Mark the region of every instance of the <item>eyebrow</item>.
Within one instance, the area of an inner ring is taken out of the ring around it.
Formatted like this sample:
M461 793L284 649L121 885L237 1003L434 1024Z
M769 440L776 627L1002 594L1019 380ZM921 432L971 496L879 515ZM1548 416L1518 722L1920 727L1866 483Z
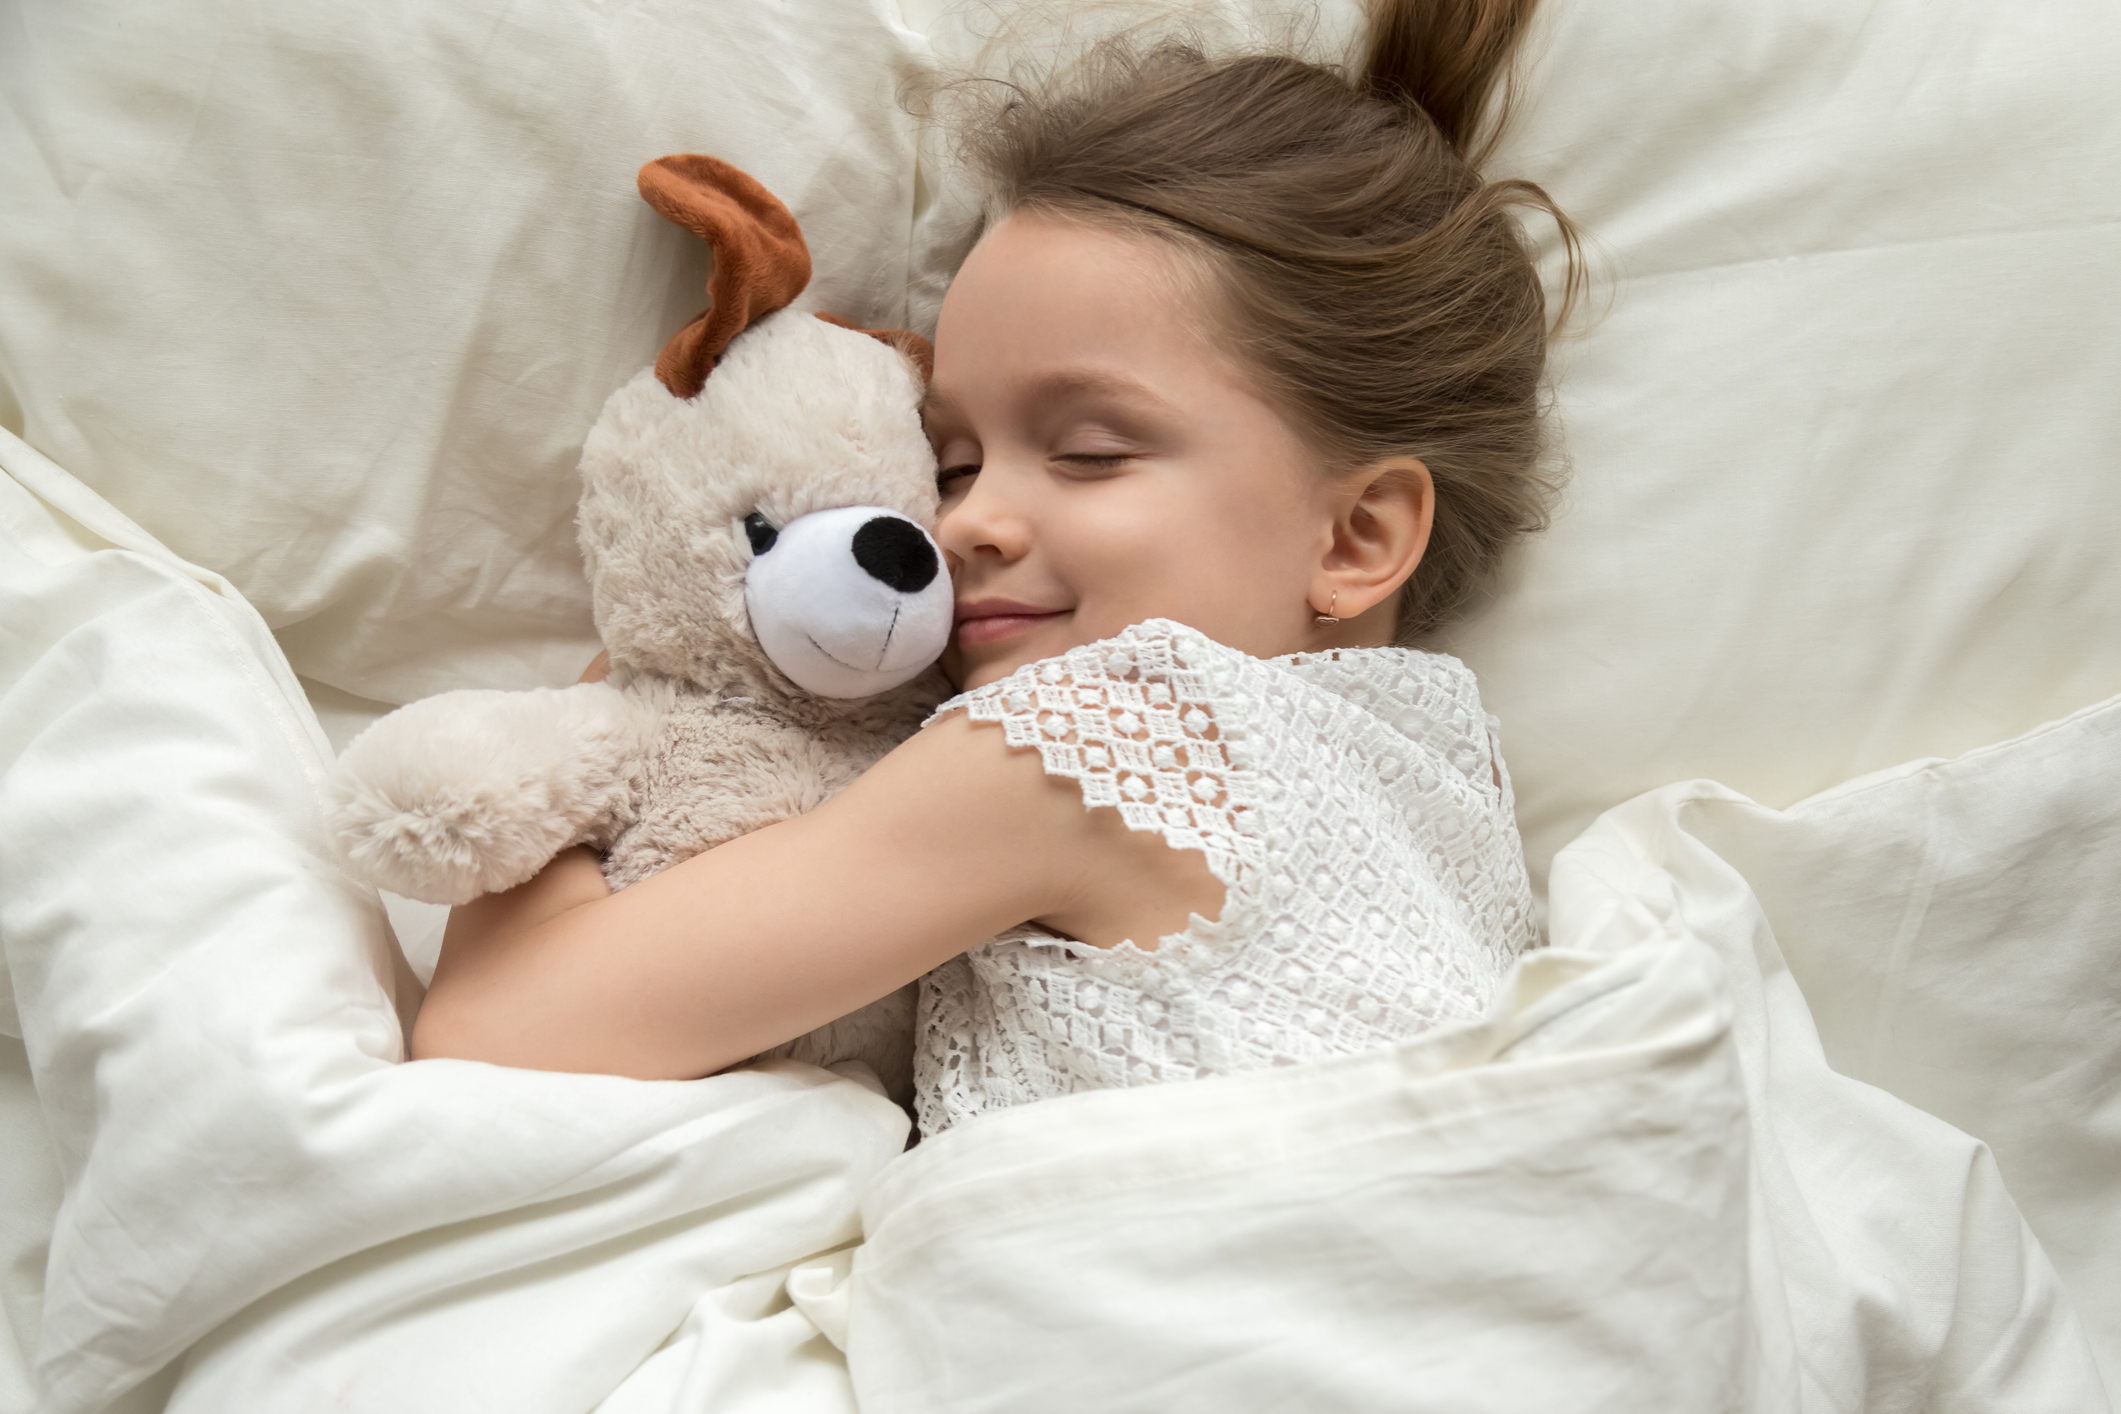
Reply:
M1122 374L1100 369L1059 370L1032 381L1032 392L1043 398L1059 398L1081 395L1108 397L1152 408L1167 408L1171 406L1168 400L1144 383Z
M1170 401L1140 381L1112 371L1094 368L1056 370L1031 380L1029 393L1040 402L1078 396L1106 397L1153 410L1165 410L1173 407ZM921 407L924 415L948 410L949 404L931 383L924 394Z

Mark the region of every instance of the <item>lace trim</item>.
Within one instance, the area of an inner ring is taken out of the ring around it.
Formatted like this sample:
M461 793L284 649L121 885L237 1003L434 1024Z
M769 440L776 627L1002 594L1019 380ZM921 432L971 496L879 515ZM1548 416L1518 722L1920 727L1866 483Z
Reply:
M1165 936L1152 951L1127 941L1105 949L1066 939L1042 938L1088 960L1120 958L1177 960L1199 943L1226 936L1247 911L1251 880L1265 858L1260 792L1240 711L1232 710L1225 651L1195 631L1165 620L1150 620L1107 640L1020 668L1005 678L947 701L928 720L962 709L972 721L1000 724L1010 746L1036 748L1047 773L1077 782L1086 809L1113 806L1131 830L1159 833L1172 848L1199 850L1226 893L1220 917L1214 922L1193 914L1185 930Z
M1291 654L1264 661L1295 673L1311 685L1350 700L1413 741L1438 752L1479 791L1493 801L1509 790L1500 752L1498 719L1484 710L1472 672L1451 654L1415 653L1428 670L1412 675L1402 668L1411 651L1397 648L1362 648Z

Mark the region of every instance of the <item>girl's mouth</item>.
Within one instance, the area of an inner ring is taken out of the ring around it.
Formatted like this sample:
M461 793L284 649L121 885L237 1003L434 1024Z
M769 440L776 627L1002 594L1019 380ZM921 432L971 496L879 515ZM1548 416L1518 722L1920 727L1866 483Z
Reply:
M1013 639L1065 614L1068 610L1051 610L1002 599L985 599L959 604L956 609L955 637L960 648L984 647Z

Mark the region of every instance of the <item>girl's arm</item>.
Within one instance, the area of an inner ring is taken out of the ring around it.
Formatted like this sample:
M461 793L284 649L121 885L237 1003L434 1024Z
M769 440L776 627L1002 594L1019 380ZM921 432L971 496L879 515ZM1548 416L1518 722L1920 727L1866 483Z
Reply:
M411 1042L414 1058L455 1057L533 1068L673 1079L707 1075L857 1009L1003 930L1031 919L1092 943L1152 939L1183 927L1189 911L1213 915L1223 893L1198 854L1168 849L1158 836L1129 832L1111 809L1086 812L1073 782L1046 776L1035 752L1007 748L1001 733L955 714L922 730L820 809L733 840L612 895L587 851L570 851L529 884L457 910Z

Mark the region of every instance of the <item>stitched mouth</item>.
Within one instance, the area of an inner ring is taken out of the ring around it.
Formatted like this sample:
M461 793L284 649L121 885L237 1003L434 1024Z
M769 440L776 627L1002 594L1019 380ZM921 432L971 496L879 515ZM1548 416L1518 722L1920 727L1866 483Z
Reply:
M903 603L895 603L892 619L887 628L882 648L878 657L877 666L880 670L884 661L888 655L895 631L896 626L903 609Z
M895 605L892 619L886 630L883 644L874 665L866 670L847 662L823 647L815 638L806 632L804 637L818 652L840 666L855 672L881 671L894 636L897 623L903 610L903 605Z
M875 669L864 669L848 663L826 649L813 637L805 633L805 639L821 654L838 665L846 668L850 671L859 673L873 671Z

